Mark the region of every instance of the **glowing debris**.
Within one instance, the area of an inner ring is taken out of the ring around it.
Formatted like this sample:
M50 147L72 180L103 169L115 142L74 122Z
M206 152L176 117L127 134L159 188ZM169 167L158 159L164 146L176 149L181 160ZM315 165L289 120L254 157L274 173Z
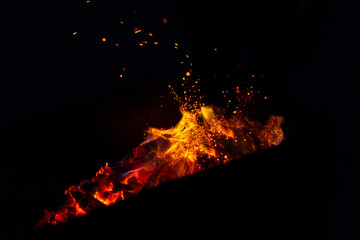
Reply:
M136 34L142 32L142 29L138 28L140 27L135 27L134 29L133 27L133 32Z

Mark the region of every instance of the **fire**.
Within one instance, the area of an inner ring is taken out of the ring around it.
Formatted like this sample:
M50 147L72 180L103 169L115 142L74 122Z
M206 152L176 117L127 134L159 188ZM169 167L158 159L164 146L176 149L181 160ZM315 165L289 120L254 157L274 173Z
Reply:
M84 215L96 208L112 205L139 193L143 189L147 189L155 187L162 182L168 181L187 176L208 168L223 164L232 160L253 152L257 150L279 145L284 137L281 127L284 118L277 116L271 116L266 124L250 120L239 111L233 111L231 117L225 117L225 110L214 106L200 106L190 109L183 107L180 110L183 116L177 125L169 129L150 128L147 132L147 139L137 147L133 149L133 155L124 159L114 166L106 165L100 169L92 179L83 181L77 186L72 186L64 192L69 197L64 205L54 212L45 211L44 219L39 220L35 227L47 224L54 225L65 222L72 218Z
M281 126L283 118L279 116L270 116L266 124L249 119L246 114L247 106L253 102L254 91L252 87L242 90L238 86L231 91L221 91L225 99L236 93L235 97L226 100L226 109L205 104L198 85L200 78L194 79L190 55L185 52L179 62L184 66L188 65L182 76L181 84L183 88L181 92L176 92L172 86L167 85L179 103L182 117L176 126L168 129L150 128L146 131L147 139L134 149L132 155L111 166L108 163L97 172L93 178L83 181L78 185L69 187L65 192L67 199L58 210L49 212L46 208L44 217L37 222L35 228L48 224L57 225L68 221L73 218L87 214L95 209L112 205L119 201L123 201L145 189L153 188L165 181L169 181L188 176L197 172L226 163L232 160L240 158L257 150L279 145L282 141L284 136ZM139 27L133 27L131 35L136 35L138 47L147 48L151 42L155 45L160 45L153 33L147 33ZM175 42L172 47L179 50L184 44ZM109 42L108 38L102 37L97 38L103 43ZM169 19L162 17L162 23L167 24ZM119 75L121 79L126 76L123 71ZM121 20L119 24L128 24ZM251 78L255 78L255 74L250 74ZM149 41L154 37L156 41ZM116 42L114 46L120 46ZM216 47L213 51L219 51ZM139 14L134 11L134 15Z

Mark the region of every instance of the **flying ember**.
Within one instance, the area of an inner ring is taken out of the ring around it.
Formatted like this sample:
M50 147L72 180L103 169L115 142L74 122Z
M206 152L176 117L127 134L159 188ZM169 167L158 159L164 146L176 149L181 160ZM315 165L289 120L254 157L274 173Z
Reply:
M279 145L284 137L281 127L284 118L277 116L271 116L265 124L250 119L241 111L233 111L230 117L225 117L226 110L218 107L200 104L190 107L184 104L179 108L183 116L177 125L169 129L149 128L146 133L147 139L137 147L133 149L133 154L112 166L108 164L101 168L92 179L82 181L79 185L69 187L65 192L68 200L56 211L50 212L45 209L45 216L37 222L35 228L47 224L56 225L67 221L72 218L84 215L100 207L111 205L137 194L144 189L152 189L162 182L173 180L193 174L202 170L223 164L260 149L264 149Z

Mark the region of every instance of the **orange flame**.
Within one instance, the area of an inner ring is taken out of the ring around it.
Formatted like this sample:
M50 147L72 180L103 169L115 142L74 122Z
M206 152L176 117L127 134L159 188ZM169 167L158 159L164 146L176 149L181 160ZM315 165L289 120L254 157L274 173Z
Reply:
M140 192L143 188L152 188L163 182L190 175L204 169L222 164L257 150L279 145L284 137L281 127L284 118L277 116L271 116L266 124L253 121L242 115L240 111L234 111L230 118L225 117L225 110L211 106L204 106L189 110L181 109L182 117L177 125L169 129L150 128L147 132L148 138L133 151L133 156L126 158L117 165L112 167L107 164L99 170L92 179L83 181L79 186L72 186L64 192L68 197L67 202L56 211L52 212L45 210L45 217L37 222L35 228L48 223L54 225L65 222L72 218L84 215L98 207L109 206Z

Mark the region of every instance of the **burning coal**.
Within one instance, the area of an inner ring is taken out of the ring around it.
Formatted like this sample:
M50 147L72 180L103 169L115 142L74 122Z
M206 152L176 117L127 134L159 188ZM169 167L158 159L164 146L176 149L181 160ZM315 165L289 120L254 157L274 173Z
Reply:
M87 214L97 208L111 205L137 194L142 190L153 188L163 182L169 181L187 176L208 168L223 164L260 149L264 149L279 145L284 137L281 127L284 118L277 116L271 116L265 124L251 120L240 111L233 111L230 117L226 117L226 110L213 106L207 106L203 104L191 109L183 107L181 108L182 118L176 126L169 129L150 128L147 132L147 139L137 147L133 149L133 154L113 166L106 165L100 169L92 179L82 181L78 186L71 186L65 192L68 200L56 211L50 212L45 209L45 216L36 224L36 228L45 224L50 224L54 225L66 222L70 219Z

